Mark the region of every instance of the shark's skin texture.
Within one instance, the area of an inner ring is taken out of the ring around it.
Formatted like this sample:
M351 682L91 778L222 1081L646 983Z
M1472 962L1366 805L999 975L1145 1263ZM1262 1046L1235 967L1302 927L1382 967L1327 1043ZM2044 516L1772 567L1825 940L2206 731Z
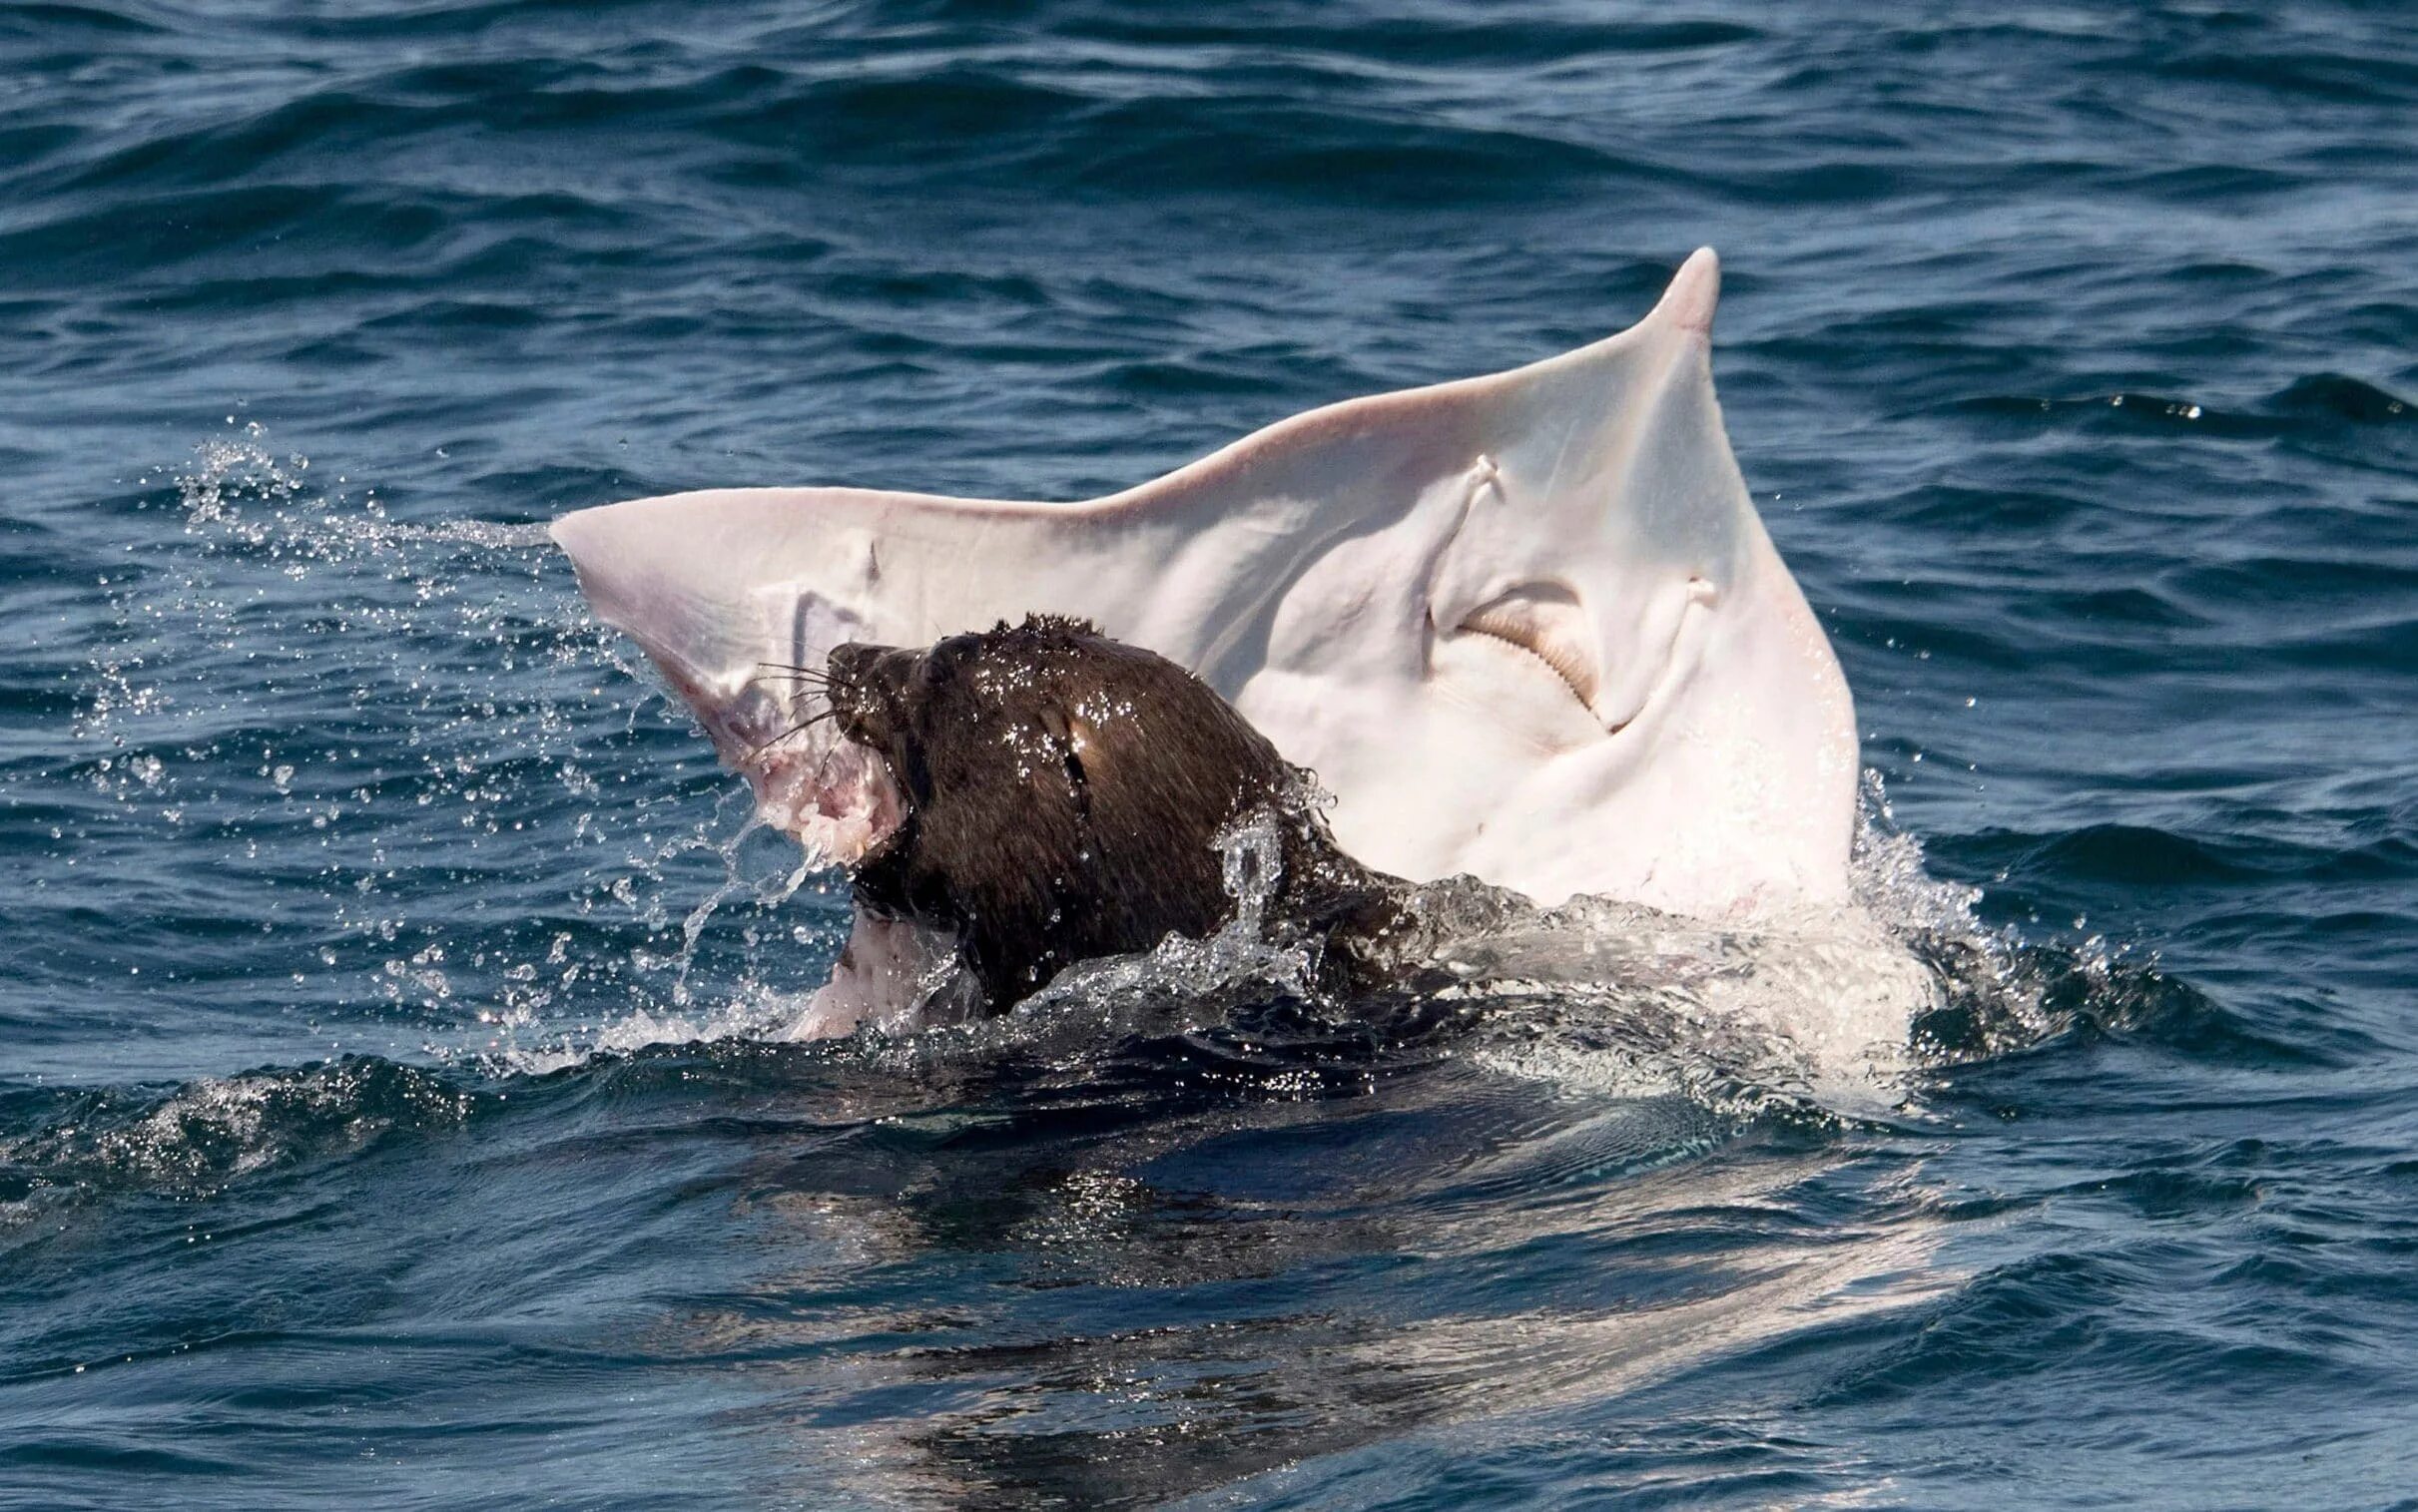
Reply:
M1299 414L1128 491L1074 504L976 500L846 488L714 489L573 512L552 527L598 617L632 636L695 713L727 762L749 775L768 820L846 860L849 817L831 815L828 724L784 738L816 706L765 675L767 663L817 669L843 640L918 645L1037 611L1075 616L1195 671L1335 795L1334 835L1365 863L1420 882L1466 871L1550 905L1582 892L1717 918L1845 897L1858 764L1852 702L1829 644L1754 513L1723 429L1708 354L1719 267L1709 249L1694 253L1644 320L1608 339L1508 372L1346 401Z

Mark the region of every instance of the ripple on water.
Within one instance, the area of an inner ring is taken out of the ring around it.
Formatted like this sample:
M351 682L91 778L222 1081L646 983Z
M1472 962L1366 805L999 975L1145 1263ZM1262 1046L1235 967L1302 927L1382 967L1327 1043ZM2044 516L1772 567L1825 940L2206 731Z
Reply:
M1178 16L1043 0L1017 7L390 5L188 8L95 1L0 8L0 856L9 879L0 1040L0 1497L33 1505L639 1502L1005 1506L1908 1502L2396 1502L2410 1487L2413 893L2417 288L2408 116L2418 39L2390 4L2020 12L1968 2L1864 22L1721 2L1680 17L1279 3ZM702 743L579 605L538 525L567 508L693 486L842 481L1007 497L1082 497L1138 481L1309 404L1527 362L1613 330L1704 241L1726 257L1714 360L1745 479L1846 664L1877 788L1858 845L1858 916L1713 933L1591 905L1472 949L1452 990L1345 1016L1249 941L1112 963L1017 1021L910 1037L792 1041L846 922L842 892L759 829Z

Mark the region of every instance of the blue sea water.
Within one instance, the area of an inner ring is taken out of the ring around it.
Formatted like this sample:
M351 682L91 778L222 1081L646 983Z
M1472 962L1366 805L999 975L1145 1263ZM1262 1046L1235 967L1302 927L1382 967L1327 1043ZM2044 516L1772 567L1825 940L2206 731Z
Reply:
M2418 17L2401 3L1639 7L1272 0L1193 10L1059 0L726 5L99 0L0 9L0 1502L10 1506L2418 1506ZM1240 998L1099 1019L1096 1034L814 1047L771 1032L836 952L845 895L745 821L745 796L582 607L541 523L567 509L690 486L821 481L1049 498L1122 487L1312 403L1518 364L1627 324L1702 243L1727 259L1715 366L1741 467L1853 684L1876 791L1865 877L1950 995L1895 1102L1861 1110L1699 1073L1549 996L1370 1034Z

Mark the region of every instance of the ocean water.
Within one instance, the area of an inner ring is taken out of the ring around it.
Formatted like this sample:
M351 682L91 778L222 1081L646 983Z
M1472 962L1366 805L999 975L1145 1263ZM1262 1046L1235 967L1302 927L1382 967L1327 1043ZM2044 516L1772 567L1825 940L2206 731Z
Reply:
M0 1504L11 1506L2406 1506L2418 1504L2418 23L2400 4L1882 7L1011 4L92 3L4 9L0 16ZM747 819L740 786L582 607L541 526L565 509L692 486L809 481L1064 498L1127 485L1311 403L1514 365L1624 326L1700 243L1726 257L1715 367L1742 470L1853 684L1872 776L1860 884L1937 999L1898 1069L1839 1099L1729 1014L1740 993L1829 1024L1902 955L1819 949L1688 979L1649 922L1610 909L1565 933L1610 960L1350 1024L1321 1018L1248 959L1126 962L1023 1025L914 1040L796 1045L780 1031L837 951L846 894Z

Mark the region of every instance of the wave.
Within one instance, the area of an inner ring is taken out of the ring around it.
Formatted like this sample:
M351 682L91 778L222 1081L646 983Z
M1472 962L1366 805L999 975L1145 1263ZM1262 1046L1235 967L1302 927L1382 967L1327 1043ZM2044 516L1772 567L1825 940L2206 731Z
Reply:
M2418 421L2412 402L2379 385L2340 373L2320 373L2299 377L2269 397L2263 407L2228 409L2189 398L2126 390L2083 398L2050 398L1993 394L1954 402L1949 411L2015 419L2040 418L2046 424L2128 428L2152 430L2173 427L2228 438L2269 438L2337 424L2399 426Z
M91 1195L130 1189L202 1197L258 1173L345 1158L416 1133L458 1127L473 1115L482 1097L445 1073L365 1056L310 1066L266 1069L190 1082L163 1095L136 1088L107 1088L78 1093L14 1094L11 1122L32 1126L21 1133L0 1136L0 1213L12 1211L21 1223L44 1196L62 1191Z

